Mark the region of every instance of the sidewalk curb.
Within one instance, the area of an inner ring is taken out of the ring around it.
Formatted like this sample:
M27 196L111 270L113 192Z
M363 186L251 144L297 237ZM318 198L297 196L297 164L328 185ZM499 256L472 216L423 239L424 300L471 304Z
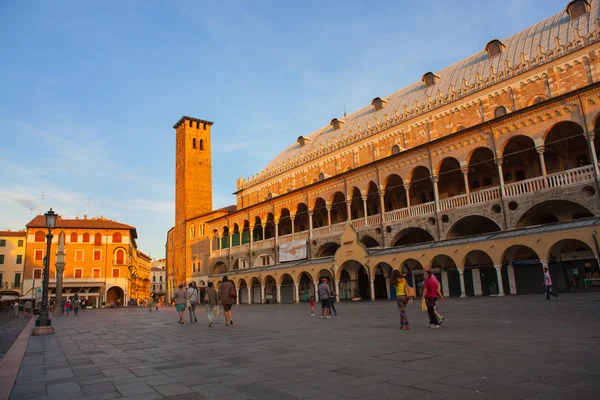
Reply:
M32 317L5 355L0 362L0 379L3 383L0 387L0 400L8 400L12 391L22 361L31 335L31 331L36 318Z

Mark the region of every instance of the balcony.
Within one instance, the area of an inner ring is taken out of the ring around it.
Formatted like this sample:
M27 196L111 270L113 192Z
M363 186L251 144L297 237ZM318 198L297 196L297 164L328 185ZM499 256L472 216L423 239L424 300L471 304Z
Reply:
M562 171L517 182L509 183L504 185L504 198L512 198L586 183L595 181L594 168L591 164L583 167ZM426 216L436 214L436 202L429 202L399 209L388 211L382 214L377 214L348 221L356 231L382 225L382 217L384 224L394 223L409 218ZM502 198L501 186L497 186L474 191L467 194L463 194L439 200L437 204L439 212L445 212L456 209L498 201ZM339 235L344 229L348 222L344 221L327 226L312 229L311 236L308 230L277 237L277 243L281 245L297 240L301 240L332 235ZM244 244L230 249L215 250L211 251L211 257L215 257L249 250L250 244ZM275 246L275 237L264 240L252 242L252 249L272 248Z

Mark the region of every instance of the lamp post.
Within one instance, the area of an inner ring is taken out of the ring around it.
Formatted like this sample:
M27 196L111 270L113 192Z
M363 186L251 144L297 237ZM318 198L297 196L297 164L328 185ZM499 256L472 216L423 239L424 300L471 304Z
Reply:
M48 230L48 234L46 235L47 241L46 253L44 269L41 310L38 318L36 321L36 326L38 327L51 326L51 320L49 316L48 309L49 273L50 267L50 262L51 244L53 236L51 232L55 226L57 218L57 214L51 208L48 212L44 214L45 218L46 227Z

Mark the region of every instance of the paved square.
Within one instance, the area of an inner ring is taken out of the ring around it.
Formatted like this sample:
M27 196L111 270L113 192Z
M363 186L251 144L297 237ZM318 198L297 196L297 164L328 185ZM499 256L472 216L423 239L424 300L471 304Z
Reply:
M412 331L400 331L397 305L391 301L339 303L337 317L326 319L310 316L308 304L244 305L233 307L234 326L226 327L222 316L210 329L201 306L198 323L179 325L174 308L161 308L159 313L142 308L90 310L77 316L54 318L57 335L31 337L11 398L15 400L39 398L48 399L147 399L160 398L183 399L488 399L600 399L600 293L564 294L559 300L545 303L542 296L521 296L451 299L440 305L438 310L447 317L440 331L427 329L427 313L422 313L416 303L408 308Z

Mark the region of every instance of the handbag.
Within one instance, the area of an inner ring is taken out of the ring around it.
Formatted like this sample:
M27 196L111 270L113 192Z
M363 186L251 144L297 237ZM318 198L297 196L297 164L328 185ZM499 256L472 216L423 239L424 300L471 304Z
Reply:
M229 291L229 297L235 299L237 298L237 292L236 290L232 285Z
M204 297L204 303L208 303L206 304L210 303L210 297L208 293L206 293Z
M427 305L425 299L423 298L421 302L421 311L425 312L426 310L427 312Z
M405 288L405 292L407 297L415 297L416 295L415 289L407 284L406 284Z

